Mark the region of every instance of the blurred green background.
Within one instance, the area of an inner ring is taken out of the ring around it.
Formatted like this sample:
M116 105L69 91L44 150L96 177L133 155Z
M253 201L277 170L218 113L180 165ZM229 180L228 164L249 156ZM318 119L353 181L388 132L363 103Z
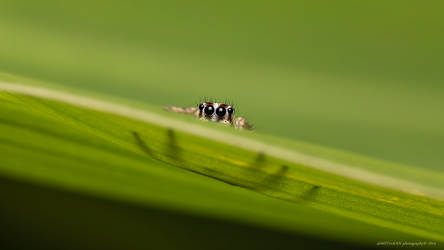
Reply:
M444 18L442 14L444 3L440 1L259 1L72 1L45 0L41 1L3 0L0 5L0 71L65 84L70 87L118 96L157 105L193 105L203 96L234 99L242 114L252 121L260 132L332 147L410 165L442 171L442 153L444 146L444 87L443 83L444 53Z

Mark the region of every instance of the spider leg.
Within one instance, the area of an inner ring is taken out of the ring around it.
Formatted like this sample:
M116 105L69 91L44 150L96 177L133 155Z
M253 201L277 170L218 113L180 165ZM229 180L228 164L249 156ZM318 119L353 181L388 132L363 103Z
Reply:
M187 108L171 106L167 106L163 108L165 109L164 110L172 112L185 114L196 115L197 117L198 113L198 108L194 107L187 107Z
M243 129L252 130L254 129L252 125L249 123L248 122L245 118L241 117L236 117L233 122L233 126L236 128Z

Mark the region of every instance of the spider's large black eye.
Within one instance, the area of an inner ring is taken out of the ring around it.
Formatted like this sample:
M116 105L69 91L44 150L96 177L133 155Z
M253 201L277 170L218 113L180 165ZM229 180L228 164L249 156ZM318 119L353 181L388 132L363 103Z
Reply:
M204 110L205 114L208 115L212 115L214 112L214 107L212 106L206 106Z
M200 108L198 109L202 111L204 108L204 104L200 104L198 108Z
M226 113L226 109L223 107L218 107L216 110L216 112L217 116L222 117L224 117Z
M230 107L230 108L227 109L228 113L231 114L234 112L234 109Z

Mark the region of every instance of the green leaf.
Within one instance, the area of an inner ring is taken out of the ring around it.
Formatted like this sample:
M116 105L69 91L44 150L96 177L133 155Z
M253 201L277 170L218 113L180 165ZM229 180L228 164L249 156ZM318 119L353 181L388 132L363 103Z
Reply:
M65 190L127 203L243 223L333 241L373 246L378 242L389 240L427 240L444 243L444 204L439 187L442 176L435 176L426 171L414 170L422 176L418 182L389 175L389 171L370 172L369 167L379 162L357 156L261 136L260 133L241 131L195 120L190 117L163 112L160 107L146 107L142 110L129 106L101 101L82 96L36 87L2 83L2 89L10 89L0 94L0 151L2 155L0 174L12 179L29 181L57 190ZM342 170L348 170L377 175L360 176L348 175ZM387 178L391 183L372 181L373 176ZM328 163L339 163L346 168L336 170ZM406 183L420 189L412 191L398 183ZM392 174L397 166L393 165ZM430 180L430 185L424 185Z

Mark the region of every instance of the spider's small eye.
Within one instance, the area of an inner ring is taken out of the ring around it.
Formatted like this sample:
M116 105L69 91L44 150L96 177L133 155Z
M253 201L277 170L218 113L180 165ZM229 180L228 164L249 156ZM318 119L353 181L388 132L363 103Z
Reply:
M198 110L203 110L204 108L204 104L200 104L198 108L200 109Z
M217 116L222 117L224 117L226 113L226 109L223 107L218 107L216 111Z
M231 114L234 112L234 109L230 107L230 108L227 109L228 113Z
M214 112L214 107L212 106L206 106L204 110L205 114L208 115L212 115Z

